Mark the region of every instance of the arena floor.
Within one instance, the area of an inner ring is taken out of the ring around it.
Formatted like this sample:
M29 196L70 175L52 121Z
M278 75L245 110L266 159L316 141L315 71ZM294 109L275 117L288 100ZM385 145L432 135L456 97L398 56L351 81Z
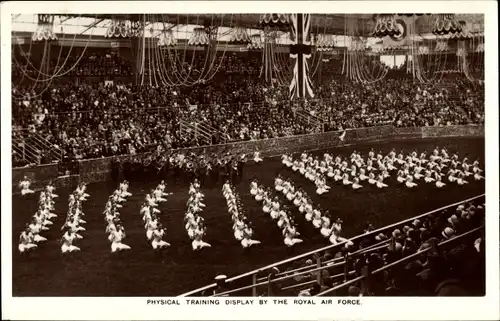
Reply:
M212 244L212 248L199 253L194 253L183 225L183 220L188 194L188 184L168 181L167 191L174 193L167 202L160 205L162 222L167 229L167 235L164 239L173 245L162 255L156 255L146 241L144 227L139 210L146 192L157 185L159 181L132 182L130 190L132 194L120 212L127 235L124 243L131 246L131 251L116 256L111 254L102 213L107 198L116 187L117 183L101 183L89 185L88 192L91 196L84 206L87 232L83 232L84 239L77 242L82 251L69 258L63 258L60 253L60 230L66 215L69 190L58 189L59 198L55 206L58 215L51 230L45 234L49 241L39 247L32 257L21 257L17 249L19 234L36 210L38 193L29 199L23 199L19 196L13 196L13 296L162 296L177 295L212 282L214 276L221 273L233 276L284 259L290 255L283 244L281 234L272 220L262 212L261 207L249 193L249 182L255 178L267 186L274 186L274 179L278 172L291 179L298 186L303 186L316 204L320 203L323 209L329 209L333 217L339 216L343 221L344 236L353 236L361 233L368 220L377 228L485 192L484 181L471 183L464 187L449 185L440 190L431 185L423 185L410 190L398 184L394 176L388 180L389 187L381 190L367 184L362 190L356 192L339 184L330 183L331 191L323 196L315 195L313 183L284 167L277 157L258 164L250 164L245 167L242 181L237 186L237 191L240 195L248 216L254 225L255 238L262 242L261 246L244 255L241 246L233 237L231 220L221 190L222 182L216 186L203 187L206 207L202 214L208 227L207 234L204 240ZM387 152L391 149L410 151L414 149L430 151L437 145L458 153L461 159L466 155L471 161L477 158L484 167L484 139L476 138L402 141L345 147L331 150L333 154L349 155L355 149L366 155L371 147ZM295 207L289 206L294 212L304 242L296 247L293 254L299 254L325 245L323 238L298 212ZM282 203L290 204L281 196Z

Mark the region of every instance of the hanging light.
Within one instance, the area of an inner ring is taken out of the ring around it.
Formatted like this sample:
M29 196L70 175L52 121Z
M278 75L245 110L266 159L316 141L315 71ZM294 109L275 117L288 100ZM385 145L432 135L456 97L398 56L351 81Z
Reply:
M361 39L352 39L352 40L349 46L348 47L348 51L356 52L360 52L365 50L365 42Z
M460 23L458 23L454 14L438 14L435 20L433 30L432 28L432 33L436 35L452 35L461 32L462 30Z
M372 46L371 48L371 52L375 54L379 54L384 52L387 49L385 48L384 47L380 45L375 45L377 46Z
M194 28L193 33L191 37L188 42L188 45L193 46L199 46L206 47L210 45L210 40L207 33L206 29L202 27L197 27L199 28Z
M263 44L262 39L260 34L255 34L251 36L251 43L248 44L247 47L250 50L258 50L263 49L264 45Z
M130 28L124 20L112 19L110 25L106 31L105 35L103 35L107 38L127 38L131 36L131 32Z
M323 34L319 34L317 37L316 44L317 50L322 51L328 51L332 50L335 46L335 41L332 35Z
M40 41L44 40L45 41L56 40L58 39L56 35L53 30L54 16L47 14L38 14L38 20L37 29L33 32L32 37L32 41Z
M267 13L261 15L259 20L262 27L285 27L290 25L290 14L278 13Z
M246 29L240 26L236 26L238 27L233 28L230 38L229 43L238 44L247 44L251 43L251 41L250 37L247 32Z
M457 47L456 56L460 57L464 57L467 56L467 52L466 48L462 45L460 45Z
M475 50L476 53L483 53L484 51L484 42L481 41L476 47Z
M375 37L382 38L387 36L396 37L401 35L401 31L398 27L395 19L393 14L377 14L376 24L374 30L372 34Z
M160 34L158 37L158 46L161 47L176 47L178 43L172 31L173 30L168 30L164 29Z
M430 51L429 48L430 47L425 46L422 46L418 47L418 55L428 55Z
M449 51L449 46L447 41L443 40L438 40L435 47L435 51L438 52L444 52Z

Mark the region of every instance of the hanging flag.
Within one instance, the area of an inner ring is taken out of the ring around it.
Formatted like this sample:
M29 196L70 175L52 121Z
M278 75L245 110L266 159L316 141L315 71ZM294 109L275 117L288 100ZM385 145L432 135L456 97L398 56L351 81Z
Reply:
M311 56L311 49L309 35L310 37L310 32L311 14L291 14L292 24L291 32L293 41L290 50L290 57L295 60L295 65L293 71L293 77L289 87L290 91L290 98L304 98L309 97L313 98L314 94L312 88L312 83L309 76L309 71L308 60Z

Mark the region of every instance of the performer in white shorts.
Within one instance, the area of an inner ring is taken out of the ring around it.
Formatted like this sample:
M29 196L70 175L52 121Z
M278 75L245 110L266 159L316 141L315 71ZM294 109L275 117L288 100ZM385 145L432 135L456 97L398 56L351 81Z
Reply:
M361 184L360 186L359 179L358 177L355 177L353 182L352 187L355 190L357 190L363 187Z
M381 173L378 177L378 179L376 183L377 187L380 188L384 188L389 186L383 182L384 179L382 174Z
M125 238L126 234L125 236L124 230L122 226L117 226L115 231L112 232L111 245L111 252L114 253L118 251L131 250L130 246L126 245L127 244L122 243L123 238Z
M255 163L258 163L263 161L263 160L260 155L260 153L261 152L258 151L254 152L254 154L253 159Z
M296 244L301 243L304 241L301 239L295 237L299 235L299 234L295 229L296 228L290 225L289 225L285 227L283 231L284 235L284 243L287 247L291 247L295 245Z
M154 231L153 235L152 246L154 250L170 246L170 243L163 241L163 237L165 233L165 230L162 228L160 227Z
M34 237L29 228L27 228L21 233L20 237L18 249L19 249L20 253L23 253L37 248L37 244L34 243Z
M80 248L73 245L74 240L76 239L76 235L69 228L63 235L61 241L62 242L61 251L63 253L68 253L73 252L80 251Z
M192 242L192 247L194 251L197 251L202 249L206 247L210 247L212 246L208 243L203 241L202 238L202 237L204 233L202 230L199 230L197 229L194 235L194 239Z
M406 187L411 188L412 188L418 185L418 184L413 182L413 177L412 175L408 175L405 183Z
M241 244L243 248L248 248L255 245L261 244L261 242L260 241L251 239L252 233L251 229L247 227L243 232L243 237L241 241Z
M23 196L34 193L34 191L30 189L31 182L26 175L24 178L19 184L19 186L21 190L21 195Z

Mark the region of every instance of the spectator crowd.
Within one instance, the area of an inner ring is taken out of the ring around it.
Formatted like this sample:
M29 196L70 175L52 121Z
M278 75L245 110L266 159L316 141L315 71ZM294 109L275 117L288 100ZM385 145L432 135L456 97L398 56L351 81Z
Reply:
M364 234L333 249L294 261L286 266L275 267L262 272L263 278L269 282L266 290L259 292L261 296L364 296L461 296L484 295L485 259L484 218L485 220L484 198L469 202L402 223L377 234L369 223ZM219 281L213 294L234 295L241 293L231 289L231 285ZM317 268L320 261L322 269Z
M372 84L357 83L335 74L325 73L323 79L315 79L315 99L296 101L289 100L287 87L266 82L262 77L261 56L226 54L214 60L211 79L186 86L135 85L115 82L90 84L59 83L48 86L46 82L37 85L13 83L12 96L13 127L26 129L45 138L67 158L81 159L140 153L157 149L160 144L163 148L191 147L206 144L202 136L189 133L189 125L182 128L181 124L202 124L210 131L211 143L219 143L261 139L318 132L318 120L322 131L331 131L388 124L401 127L440 126L484 123L484 84L453 80L448 83L443 79L436 83L422 84L400 72L392 72L390 76ZM131 73L131 63L114 53L102 56L92 53L89 57L83 56L73 71L66 76L74 77L81 75L100 75L112 80ZM179 64L193 68L191 79L201 79L207 75L204 55L199 54L191 59L187 58ZM316 123L305 121L299 115L315 115ZM330 64L337 65L339 60L332 60ZM15 162L19 165L20 157L16 155ZM330 69L326 63L322 68Z

